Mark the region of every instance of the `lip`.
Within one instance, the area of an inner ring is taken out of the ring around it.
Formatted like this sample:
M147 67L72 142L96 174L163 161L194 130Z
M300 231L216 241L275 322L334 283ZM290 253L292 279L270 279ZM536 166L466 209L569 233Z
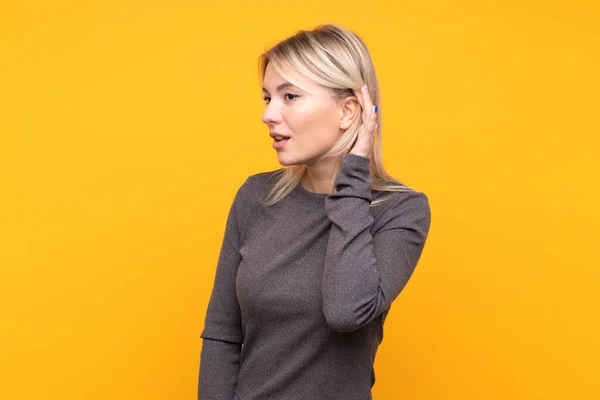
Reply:
M271 131L270 134L271 137L274 138L278 136L283 136L281 137L289 138L289 136L281 134L277 132L273 131Z
M280 141L276 141L276 139L273 143L273 148L278 150L283 148L287 143L289 141L289 137L285 137L288 138ZM281 136L283 136L282 134Z
M274 140L272 148L277 149L277 150L283 148L288 141L289 141L290 137L286 135L284 135L274 131L270 131L270 136L274 139L279 136L280 137L284 137L285 139L280 141Z

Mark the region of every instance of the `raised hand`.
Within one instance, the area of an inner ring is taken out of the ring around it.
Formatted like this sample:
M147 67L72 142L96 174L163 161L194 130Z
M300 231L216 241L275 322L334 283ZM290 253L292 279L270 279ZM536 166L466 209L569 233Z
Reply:
M370 157L371 145L373 138L373 134L376 130L378 126L377 119L377 106L374 106L366 85L361 88L361 91L354 91L363 110L362 113L362 122L359 128L358 136L354 145L349 153L365 157Z

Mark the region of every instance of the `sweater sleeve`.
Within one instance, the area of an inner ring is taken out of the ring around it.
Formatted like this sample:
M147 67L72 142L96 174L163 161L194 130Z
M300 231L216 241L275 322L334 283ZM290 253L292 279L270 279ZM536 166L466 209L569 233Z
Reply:
M233 400L239 369L239 363L243 339L240 310L236 294L236 276L241 257L239 251L240 245L239 210L243 185L238 191L229 212L219 257L212 291L207 310L203 332L200 334L203 339L201 354L198 388L198 400Z
M374 220L369 210L371 201L369 158L347 153L343 160L340 172L336 178L336 191L325 198L325 210L332 223L325 260L322 286L324 314L331 328L338 331L347 332L356 330L366 325L387 309L405 286L415 268L423 250L430 226L430 209L427 196L421 192L404 192L380 206L385 208L380 211L378 229L372 234L371 230Z

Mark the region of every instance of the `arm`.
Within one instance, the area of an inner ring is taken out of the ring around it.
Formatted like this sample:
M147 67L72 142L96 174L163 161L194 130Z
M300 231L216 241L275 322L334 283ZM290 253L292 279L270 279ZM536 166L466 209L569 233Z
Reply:
M234 399L234 394L237 382L237 377L239 370L239 362L241 350L241 345L234 343L204 338L202 345L198 393L198 400L230 400Z
M326 212L332 223L327 250L323 279L323 311L331 328L338 331L353 331L366 325L388 308L409 280L421 255L430 226L430 210L427 196L419 192L401 193L398 197L380 206L386 208L381 210L382 226L372 237L371 230L373 219L369 211L371 201L369 163L369 158L349 153L343 160L341 169L336 181L336 191L328 196L325 201Z
M198 395L198 400L232 400L237 382L237 377L239 370L239 362L243 338L239 305L237 299L235 286L237 271L241 258L239 253L240 241L237 206L243 184L236 196L230 209L218 262L213 288L206 315L204 329L201 335L203 339L200 364Z

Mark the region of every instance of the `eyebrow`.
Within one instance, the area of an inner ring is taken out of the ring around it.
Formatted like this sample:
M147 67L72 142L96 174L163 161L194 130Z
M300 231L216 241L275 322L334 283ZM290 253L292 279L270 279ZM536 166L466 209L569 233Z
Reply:
M284 82L276 88L276 92L278 92L288 87L296 87L296 86L289 82ZM262 89L263 91L268 93L268 91L263 87Z

